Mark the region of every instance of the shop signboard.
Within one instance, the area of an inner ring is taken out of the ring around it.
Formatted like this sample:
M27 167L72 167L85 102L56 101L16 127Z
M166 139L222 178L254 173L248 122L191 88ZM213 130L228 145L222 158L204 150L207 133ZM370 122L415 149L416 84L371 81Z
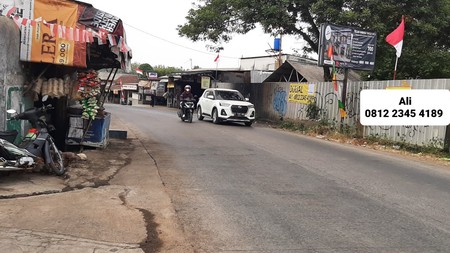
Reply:
M122 90L136 90L138 89L138 85L136 84L123 84L122 86Z
M104 34L113 35L117 38L125 36L122 21L118 18L112 15L94 8L88 4L80 4L81 2L66 0L51 1L45 0L36 0L6 1L0 2L0 14L5 15L5 10L10 7L14 7L14 12L10 15L19 19L21 32L20 57L21 61L31 62L48 63L60 65L80 67L87 68L86 55L87 50L86 41L93 42L93 31L98 32L100 29Z
M289 102L292 102L304 104L309 104L314 101L315 101L315 84L309 83L292 83L290 85L289 98Z
M15 1L14 5L17 9L14 15L31 20L40 18L48 24L46 25L40 21L34 26L30 23L21 26L20 60L32 62L42 62L63 65L82 67L86 67L86 43L76 42L74 39L60 38L59 33L66 33L66 30L56 29L50 30L52 26L58 28L58 25L74 29L80 28L77 24L79 10L82 10L76 2L64 0L58 1L34 0L25 0L21 1Z
M201 79L201 87L202 89L206 89L210 88L210 84L211 78L208 76L202 76Z
M163 93L164 95L166 89L166 85L163 83L161 83L157 82L156 96L161 96L159 97L163 96Z

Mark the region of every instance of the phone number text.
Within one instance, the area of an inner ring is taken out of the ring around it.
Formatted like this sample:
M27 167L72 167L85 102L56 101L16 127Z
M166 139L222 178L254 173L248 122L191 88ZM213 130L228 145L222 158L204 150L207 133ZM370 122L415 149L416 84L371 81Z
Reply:
M423 109L419 110L413 109L368 109L363 113L365 113L364 117L371 118L404 118L402 117L411 118L419 117L424 118L438 118L443 117L444 113L442 109Z

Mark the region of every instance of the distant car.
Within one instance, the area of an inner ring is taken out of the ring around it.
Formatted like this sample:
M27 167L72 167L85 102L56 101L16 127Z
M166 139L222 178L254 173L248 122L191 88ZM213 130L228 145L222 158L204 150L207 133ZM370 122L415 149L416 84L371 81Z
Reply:
M203 120L205 116L210 117L215 124L223 122L240 122L245 123L246 126L251 126L255 119L255 109L253 104L248 101L239 91L231 89L213 88L206 89L200 98L197 104L197 116L198 120Z

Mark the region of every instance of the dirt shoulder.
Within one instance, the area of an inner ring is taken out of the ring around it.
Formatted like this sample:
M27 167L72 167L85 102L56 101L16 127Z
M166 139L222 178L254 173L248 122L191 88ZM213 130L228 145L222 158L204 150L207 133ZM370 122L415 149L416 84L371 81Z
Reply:
M302 131L287 127L283 127L283 122L275 122L260 120L254 125L260 127L266 127L306 136L333 142L356 146L367 149L375 150L381 152L383 152L400 157L433 164L446 167L450 170L450 153L440 152L431 153L423 152L413 152L403 149L399 145L393 144L383 144L379 142L362 138L356 138L337 133L318 133L312 130L304 130ZM307 128L314 125L312 122L310 125L306 125Z

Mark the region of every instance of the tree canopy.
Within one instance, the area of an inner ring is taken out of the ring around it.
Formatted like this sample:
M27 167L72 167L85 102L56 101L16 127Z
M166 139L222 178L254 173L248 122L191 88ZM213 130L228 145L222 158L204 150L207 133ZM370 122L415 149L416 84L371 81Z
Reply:
M145 64L140 64L139 67L139 69L143 70L145 74L146 73L152 72L154 71L153 67L149 64L147 63L143 63Z
M146 63L142 64L136 62L131 64L132 68L132 69L131 73L136 74L137 74L136 69L137 68L144 71L144 76L145 74L145 73L154 72L158 74L158 76L164 76L172 73L181 72L183 71L182 68L172 67L161 65L155 65L153 68L150 64Z
M405 33L402 54L399 60L397 74L397 79L420 78L450 78L450 12L450 0L418 0L414 1L402 0L282 0L275 1L263 0L199 0L201 3L190 9L187 15L185 24L178 26L178 34L194 41L201 40L217 43L226 42L230 40L233 34L244 34L255 28L258 24L263 28L264 32L275 36L279 34L297 36L305 41L306 45L302 50L306 53L318 51L319 26L323 23L330 23L347 26L358 27L362 29L376 32L378 37L376 64L375 70L371 74L372 78L381 80L392 79L395 60L395 49L385 42L385 37L398 26L401 20L401 16L405 15ZM326 79L330 78L329 73L324 73Z
M183 71L182 68L170 67L169 67L162 65L158 65L154 67L154 73L155 71L158 75L159 76L164 76L172 73L181 72Z

